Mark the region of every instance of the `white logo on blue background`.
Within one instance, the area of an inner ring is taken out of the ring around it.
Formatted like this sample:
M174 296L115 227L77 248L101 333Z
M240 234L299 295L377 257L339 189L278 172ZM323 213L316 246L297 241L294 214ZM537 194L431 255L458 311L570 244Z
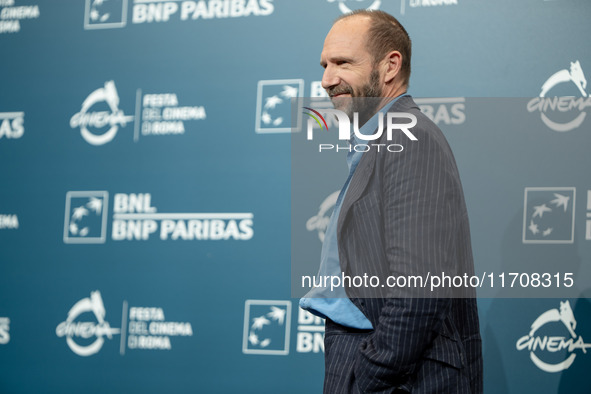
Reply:
M318 213L314 216L309 219L306 223L306 229L309 231L318 231L318 236L321 242L324 242L325 236L326 231L333 211L339 196L341 190L337 190L329 195L320 205Z
M355 4L355 8L358 8L359 6L366 7L367 10L378 10L381 4L381 0L373 0L370 2L368 1L364 2L369 4L358 4L360 0L356 0L358 1ZM339 9L341 13L346 14L352 12L353 10L346 5L344 0L339 0L338 3ZM336 0L328 0L328 2L333 2ZM352 3L354 2L349 2Z
M525 187L524 206L523 243L574 243L574 228L575 202L576 188L572 187Z
M84 29L98 29L121 28L126 26L127 12L127 0L86 0L84 24Z
M283 355L289 354L290 323L291 317L291 301L246 300L245 305L244 327L243 338L243 353L248 354Z
M128 122L134 121L134 116L127 116L119 107L120 99L114 81L105 81L104 86L95 90L83 101L80 111L72 116L70 120L70 126L73 128L79 128L81 135L85 141L92 145L97 146L103 145L113 140L117 133L120 127L125 127ZM108 107L110 111L96 111L95 105L99 105L104 102Z
M568 300L564 301L560 301L560 308L551 309L541 314L532 324L529 334L522 337L516 342L516 347L517 351L526 350L530 351L530 358L535 365L543 371L553 373L560 372L569 368L573 363L577 355L576 350L580 350L583 353L587 353L587 349L591 348L591 344L585 343L582 336L576 334L575 331L577 324L573 311ZM554 331L561 326L554 323L562 323L571 336L560 336L560 331ZM551 331L545 330L543 327L547 325L551 327ZM560 360L561 355L566 357ZM546 357L546 362L541 359ZM550 336L547 334L555 334Z
M104 243L106 239L106 230L108 199L108 192L104 191L69 191L66 196L66 200L64 230L64 243Z
M56 329L56 333L58 337L66 337L66 343L75 354L85 357L93 355L100 351L105 341L105 336L109 339L113 339L113 335L120 334L121 330L118 328L111 328L109 322L105 320L106 312L100 291L97 290L90 293L90 297L84 298L75 303L69 311L66 320L59 324ZM89 312L93 314L96 321L78 321L79 316L88 316ZM93 341L89 343L91 337L96 337Z
M262 80L258 82L257 92L256 124L255 129L257 133L286 133L292 131L292 98L303 97L304 87L304 81L301 79L292 79L288 80ZM293 115L297 117L293 125L295 126L293 131L299 131L301 124L301 113L302 101L298 100L297 110Z
M528 103L527 108L530 113L536 111L540 112L541 119L546 126L552 130L558 132L567 132L575 129L581 126L585 119L587 114L585 109L591 106L591 99L585 90L587 86L587 81L580 63L577 59L576 61L570 63L570 68L561 70L550 76L542 86L539 97L531 99ZM548 97L548 93L558 86L566 83L567 85L574 84L583 98L578 98L568 95ZM573 115L567 115L572 112L578 113L573 119ZM558 116L559 119L550 120L550 117Z
M6 317L0 317L0 345L4 345L8 343L9 343L10 339L10 318Z

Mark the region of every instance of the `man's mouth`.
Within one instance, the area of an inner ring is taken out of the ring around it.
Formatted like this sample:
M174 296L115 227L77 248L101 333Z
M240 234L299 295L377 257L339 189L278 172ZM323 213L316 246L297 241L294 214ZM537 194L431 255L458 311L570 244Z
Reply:
M327 91L328 94L330 98L351 97L352 97L352 91L346 87L337 87L335 88Z

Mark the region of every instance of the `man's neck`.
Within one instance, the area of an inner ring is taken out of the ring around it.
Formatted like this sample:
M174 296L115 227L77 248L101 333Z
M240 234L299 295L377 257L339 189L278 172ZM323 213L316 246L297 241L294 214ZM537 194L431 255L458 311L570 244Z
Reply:
M397 86L393 87L390 89L385 89L382 93L383 98L379 105L379 107L376 112L376 113L380 111L383 107L395 98L400 96L406 93L407 91L407 87L408 86L405 85L401 86Z
M385 107L389 105L392 101L406 93L406 89L401 89L399 94L395 95L382 97L380 101L375 110L370 113L366 112L366 115L364 116L360 113L360 127L362 127L376 114Z
M393 100L398 97L406 93L406 87L401 87L400 89L396 90L396 92L383 97L379 104L377 109L374 114L379 112L381 110Z

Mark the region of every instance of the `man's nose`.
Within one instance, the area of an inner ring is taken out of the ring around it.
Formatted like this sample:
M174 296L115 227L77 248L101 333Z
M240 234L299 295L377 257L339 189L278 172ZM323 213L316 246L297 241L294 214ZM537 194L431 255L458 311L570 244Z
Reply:
M337 74L333 68L329 65L325 68L325 69L321 83L323 88L326 89L336 86L340 83L340 80Z

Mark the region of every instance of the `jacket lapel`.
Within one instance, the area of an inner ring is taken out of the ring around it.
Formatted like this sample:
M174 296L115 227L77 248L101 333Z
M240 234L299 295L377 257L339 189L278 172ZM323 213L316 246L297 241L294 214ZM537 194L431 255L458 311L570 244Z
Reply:
M342 234L342 230L347 218L350 208L363 194L368 185L374 170L377 154L377 149L373 149L364 153L359 163L351 180L340 211L337 226L337 234ZM410 96L403 96L396 101L386 112L403 112L413 107L418 108L416 104Z

